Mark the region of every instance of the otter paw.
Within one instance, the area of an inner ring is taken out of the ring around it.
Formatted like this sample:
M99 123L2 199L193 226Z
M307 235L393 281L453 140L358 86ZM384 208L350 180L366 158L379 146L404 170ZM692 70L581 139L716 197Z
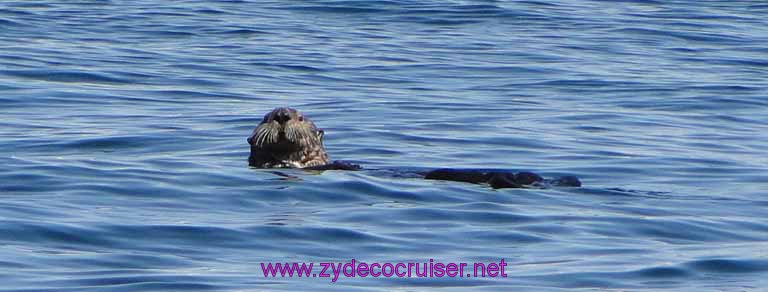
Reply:
M334 162L327 164L308 167L303 168L303 169L308 170L316 170L320 171L329 170L353 170L351 171L363 169L358 165L341 161L334 161Z

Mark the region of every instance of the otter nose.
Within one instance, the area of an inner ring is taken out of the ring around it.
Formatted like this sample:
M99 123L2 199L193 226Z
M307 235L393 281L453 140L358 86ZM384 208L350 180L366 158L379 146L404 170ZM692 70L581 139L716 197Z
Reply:
M284 124L288 121L291 120L291 116L289 112L287 110L283 109L282 109L275 115L274 120L278 122L280 125Z

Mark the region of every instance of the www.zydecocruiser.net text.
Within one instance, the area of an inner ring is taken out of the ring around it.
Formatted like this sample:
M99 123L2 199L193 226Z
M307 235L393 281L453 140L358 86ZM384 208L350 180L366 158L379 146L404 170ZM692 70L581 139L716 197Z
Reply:
M468 277L508 277L504 268L508 265L503 258L499 262L483 263L472 263L436 262L430 258L428 263L419 263L405 262L393 263L388 262L382 263L376 262L370 263L353 260L343 263L322 262L316 263L261 263L261 267L264 277L273 278L281 277L330 278L332 282L336 282L341 276L350 278L359 277L392 277L409 278L413 277L424 278L457 277L461 278Z

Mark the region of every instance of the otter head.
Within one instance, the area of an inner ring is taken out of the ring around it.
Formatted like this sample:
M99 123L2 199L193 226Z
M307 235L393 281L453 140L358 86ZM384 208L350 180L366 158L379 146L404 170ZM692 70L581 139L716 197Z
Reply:
M251 156L249 160L252 166L267 168L274 167L295 167L299 168L327 164L328 160L322 141L324 132L316 127L313 122L293 108L281 107L273 110L265 115L263 119L247 140L251 147Z

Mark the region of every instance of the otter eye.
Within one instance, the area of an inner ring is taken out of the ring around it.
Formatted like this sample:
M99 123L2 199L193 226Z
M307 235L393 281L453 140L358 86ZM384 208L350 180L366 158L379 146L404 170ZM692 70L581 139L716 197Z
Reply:
M299 116L298 119L300 121L304 121L304 117L303 116Z

